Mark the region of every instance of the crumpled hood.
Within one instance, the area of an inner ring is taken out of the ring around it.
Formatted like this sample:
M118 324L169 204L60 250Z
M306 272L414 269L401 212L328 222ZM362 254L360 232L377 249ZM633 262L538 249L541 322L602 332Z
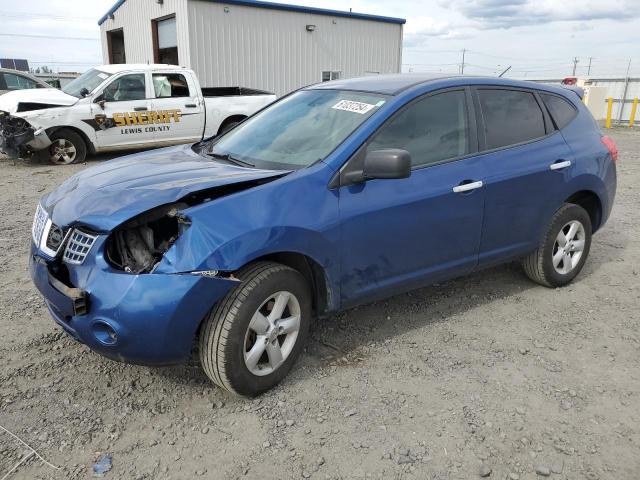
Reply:
M8 112L12 114L16 113L19 103L39 103L48 105L65 106L71 106L78 102L79 99L54 88L41 88L37 89L29 89L12 91L0 96L0 110Z
M131 218L155 207L175 202L191 193L220 186L283 175L288 172L247 168L220 163L201 156L192 151L190 144L131 155L118 160L108 161L98 166L87 169L71 177L55 190L43 197L42 204L51 216L54 223L62 227L74 224L83 224L97 231L109 231Z

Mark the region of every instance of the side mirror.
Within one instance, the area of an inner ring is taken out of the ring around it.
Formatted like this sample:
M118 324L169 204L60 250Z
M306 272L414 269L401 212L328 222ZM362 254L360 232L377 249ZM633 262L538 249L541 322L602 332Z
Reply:
M411 175L411 158L409 152L399 149L385 149L368 152L364 160L364 165L362 175L365 180L370 179L397 179L406 178Z
M106 102L106 101L103 94L101 94L94 99L94 103L98 104L101 108L102 109L104 110L104 106Z

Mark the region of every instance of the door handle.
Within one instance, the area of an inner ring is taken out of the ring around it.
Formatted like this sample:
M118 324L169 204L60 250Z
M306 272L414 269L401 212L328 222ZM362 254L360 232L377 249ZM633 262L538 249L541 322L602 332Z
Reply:
M146 111L148 110L146 106L142 107L138 106L140 107L134 107L134 111Z
M564 161L558 161L554 163L549 166L550 170L556 170L563 169L567 167L571 166L572 162L570 160L566 160Z
M473 181L475 182L463 183L462 183L454 187L453 188L453 192L456 193L460 193L474 190L482 187L484 182L480 181Z
M184 105L186 106L184 107L189 108L197 108L197 104L193 103L189 103Z

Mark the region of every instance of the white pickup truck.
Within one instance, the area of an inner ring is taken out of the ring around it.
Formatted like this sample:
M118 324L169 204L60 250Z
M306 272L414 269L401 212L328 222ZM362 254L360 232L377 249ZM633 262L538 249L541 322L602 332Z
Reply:
M22 157L43 150L53 164L69 164L83 161L87 153L156 147L195 142L229 129L276 99L275 95L263 91L236 87L201 88L193 71L173 65L106 65L90 69L62 89L33 89L10 92L0 97L0 150L11 157Z

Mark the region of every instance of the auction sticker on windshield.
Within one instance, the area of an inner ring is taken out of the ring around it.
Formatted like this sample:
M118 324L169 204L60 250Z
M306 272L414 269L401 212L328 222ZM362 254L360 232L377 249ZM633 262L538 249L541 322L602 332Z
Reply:
M332 107L334 109L352 112L362 114L366 113L377 106L377 105L370 104L361 102L346 100L341 100Z

